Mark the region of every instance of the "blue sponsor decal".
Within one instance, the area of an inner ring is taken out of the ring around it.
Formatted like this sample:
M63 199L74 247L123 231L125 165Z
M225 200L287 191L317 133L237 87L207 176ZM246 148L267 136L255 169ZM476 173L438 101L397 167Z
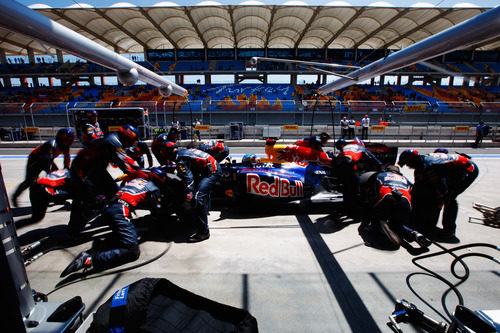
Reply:
M111 308L122 306L126 305L129 286L125 286L127 287L122 288L115 292L114 296L113 296L111 304Z

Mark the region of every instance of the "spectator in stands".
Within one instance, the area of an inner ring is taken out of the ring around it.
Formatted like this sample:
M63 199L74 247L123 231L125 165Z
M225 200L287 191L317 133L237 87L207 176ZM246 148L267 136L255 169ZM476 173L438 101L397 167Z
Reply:
M362 118L361 123L362 130L361 135L361 139L363 140L367 140L368 138L368 130L370 126L370 119L368 115L367 114Z
M57 165L54 163L54 159L63 153L64 159L64 168L69 168L70 164L70 148L75 138L74 131L70 128L62 128L57 132L56 137L45 142L34 149L29 155L26 170L26 174L25 178L15 191L12 198L13 204L16 208L18 205L17 199L23 191L35 184L37 178L42 171L49 173L58 169Z
M341 138L345 138L344 139L348 136L349 126L349 122L346 116L345 116L340 120L341 132Z
M350 139L354 139L355 137L355 132L356 122L353 116L351 116L348 122L348 138Z
M105 136L104 135L97 120L98 120L98 115L96 111L92 110L87 113L87 114L89 118L89 122L84 125L82 131L82 143L84 147L88 146L88 144L92 141L96 139L102 138Z

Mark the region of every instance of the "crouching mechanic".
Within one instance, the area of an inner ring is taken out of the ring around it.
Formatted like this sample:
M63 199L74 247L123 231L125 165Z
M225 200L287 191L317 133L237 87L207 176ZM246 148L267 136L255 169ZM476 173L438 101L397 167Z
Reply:
M184 182L188 191L187 200L194 200L195 208L194 218L195 230L187 239L188 242L199 242L208 239L210 235L208 224L208 210L211 191L222 174L220 166L213 156L198 149L178 149L177 145L173 142L163 142L158 150L152 150L158 152L157 160L164 165L175 161L177 174Z
M70 173L69 169L58 169L58 170L51 172L44 176L37 179L36 183L30 187L31 217L16 221L16 227L20 227L41 221L45 216L48 207L50 203L61 204L65 204L67 199L71 197L72 189L71 191Z
M70 128L63 128L59 130L54 138L47 141L35 148L29 155L26 170L26 174L25 178L15 191L12 198L13 204L16 208L18 205L18 198L24 190L35 184L37 178L43 170L47 173L47 174L58 169L57 165L54 163L54 159L63 153L64 159L64 168L69 168L70 164L70 148L75 138L75 132Z
M333 163L334 169L342 183L342 188L344 208L348 213L354 213L358 211L356 205L358 201L360 192L360 187L359 173L362 171L378 171L382 170L383 165L381 161L376 158L371 152L367 150L363 142L356 138L349 144L342 138L337 141L335 145L339 152Z
M154 220L159 220L162 215L162 196L160 188L166 179L166 173L158 168L153 168L148 172L145 171L149 179L137 178L131 180L115 194L107 205L102 210L102 218L104 223L110 226L112 230L112 237L106 240L108 245L106 250L93 249L82 252L69 264L61 274L60 277L64 277L71 273L81 269L88 269L92 268L98 271L120 265L137 260L140 255L137 232L134 225L131 220L133 211L137 209L149 209Z
M367 178L367 181L361 180L362 186L363 197L366 197L366 203L370 210L369 215L369 222L376 225L388 238L394 246L398 247L401 245L409 250L414 248L407 243L416 240L422 248L426 248L429 244L428 240L422 237L416 237L415 232L408 227L411 211L411 190L412 184L406 177L401 174L397 166L389 165L384 172L369 172L362 175L361 178Z

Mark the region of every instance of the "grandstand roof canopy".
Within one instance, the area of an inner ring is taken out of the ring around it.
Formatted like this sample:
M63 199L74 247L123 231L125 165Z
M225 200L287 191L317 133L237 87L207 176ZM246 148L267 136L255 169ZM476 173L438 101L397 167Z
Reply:
M411 7L388 7L331 5L327 6L310 6L295 0L296 5L262 5L257 4L251 5L212 5L210 1L193 6L180 6L171 2L162 2L150 7L139 7L123 2L107 8L97 8L80 4L66 8L53 8L43 5L31 6L36 10L63 25L118 53L143 53L145 49L236 48L318 48L403 49L417 42L458 24L489 9L476 7L463 8ZM42 45L37 41L0 28L0 49L4 50L6 55L26 55L29 48L36 55L55 54L55 50L48 45ZM500 36L493 40L475 45L472 49L485 50L500 50Z

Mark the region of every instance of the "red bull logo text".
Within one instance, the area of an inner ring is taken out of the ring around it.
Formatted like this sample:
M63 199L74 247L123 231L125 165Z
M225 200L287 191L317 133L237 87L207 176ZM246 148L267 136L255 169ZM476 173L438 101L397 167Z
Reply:
M303 188L303 183L297 180L292 182L287 179L281 178L274 175L274 182L270 184L270 183L261 180L258 174L247 174L246 177L247 189L248 193L249 193L261 196L269 196L274 198L287 197L304 197Z

